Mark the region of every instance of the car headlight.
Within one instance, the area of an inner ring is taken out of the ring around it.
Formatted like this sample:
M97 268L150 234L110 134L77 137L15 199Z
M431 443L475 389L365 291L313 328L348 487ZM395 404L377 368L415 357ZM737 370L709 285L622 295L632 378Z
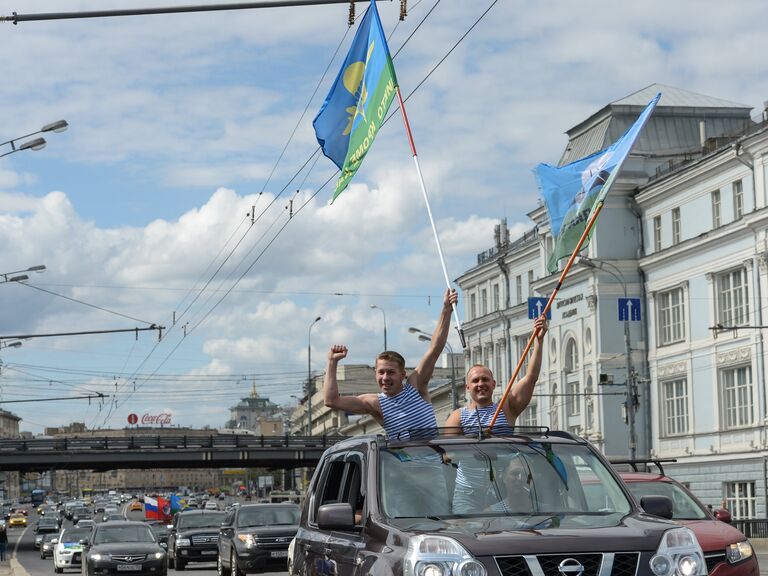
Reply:
M734 544L731 544L727 547L726 552L727 559L729 563L734 564L751 557L754 553L753 549L748 540L745 540Z
M191 542L189 538L178 538L176 541L176 546L179 547L186 547L191 545Z
M689 528L680 527L671 529L664 533L656 553L649 562L650 567L655 576L706 576L707 571L702 550L694 534Z
M106 554L94 553L90 555L90 559L93 561L108 560L109 556Z
M256 545L256 543L252 535L250 534L239 534L238 539L245 544L246 548L248 548L252 547Z
M164 558L165 554L164 552L157 552L154 554L154 558L159 560L163 558Z
M421 534L410 538L405 560L404 571L405 576L486 576L487 573L484 566L470 555L468 551L456 541L447 537Z

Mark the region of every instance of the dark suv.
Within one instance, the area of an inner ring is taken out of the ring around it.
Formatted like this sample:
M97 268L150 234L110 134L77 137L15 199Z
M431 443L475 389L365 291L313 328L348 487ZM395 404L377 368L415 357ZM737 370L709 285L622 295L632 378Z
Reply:
M338 576L372 574L456 576L701 576L707 575L703 553L693 532L664 518L671 517L671 501L663 496L644 497L640 508L609 463L588 442L565 432L552 432L545 428L517 429L509 437L440 437L430 440L393 441L380 436L353 437L334 446L325 452L310 483L288 565L290 575L334 574Z
M217 545L219 538L219 530L225 516L224 512L199 510L188 510L180 512L174 516L173 524L167 539L169 566L179 570L184 570L188 562L215 562L217 557Z
M294 504L282 503L278 504L254 504L238 506L229 510L221 527L218 548L218 576L241 576L248 573L259 572L274 568L285 569L288 553L288 548L297 531L300 512L299 506Z

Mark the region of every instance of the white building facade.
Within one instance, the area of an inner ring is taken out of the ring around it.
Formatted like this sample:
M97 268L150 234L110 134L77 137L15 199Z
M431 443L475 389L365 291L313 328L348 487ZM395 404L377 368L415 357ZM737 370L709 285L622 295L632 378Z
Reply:
M666 472L686 484L705 502L719 507L724 501L736 519L766 515L768 446L763 301L768 289L768 194L766 190L768 141L765 121L750 118L750 107L666 86L653 85L608 105L571 130L562 165L607 147L622 135L658 90L664 95L607 198L590 243L570 272L554 301L541 374L532 402L519 423L568 430L588 439L610 458L660 458L677 460L664 466ZM529 297L549 297L560 275L547 273L546 264L553 242L545 209L541 204L528 214L534 226L523 238L508 240L504 221L497 229L494 247L478 256L478 264L456 280L464 292L467 365L482 363L494 370L499 397L530 337Z

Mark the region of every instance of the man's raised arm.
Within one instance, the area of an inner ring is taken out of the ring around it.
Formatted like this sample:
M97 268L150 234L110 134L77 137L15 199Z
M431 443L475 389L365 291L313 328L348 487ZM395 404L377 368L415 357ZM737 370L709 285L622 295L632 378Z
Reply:
M448 337L453 304L457 303L458 299L458 295L454 289L446 289L443 305L437 325L433 333L429 348L420 361L416 369L411 374L408 379L411 384L417 389L422 396L427 393L428 384L432 376L435 365L446 344Z
M324 378L323 390L324 394L324 403L326 407L353 413L358 414L368 414L372 413L369 405L361 398L357 396L347 396L343 397L339 395L337 379L337 367L340 360L346 357L348 350L346 346L342 345L334 345L329 349L327 366Z

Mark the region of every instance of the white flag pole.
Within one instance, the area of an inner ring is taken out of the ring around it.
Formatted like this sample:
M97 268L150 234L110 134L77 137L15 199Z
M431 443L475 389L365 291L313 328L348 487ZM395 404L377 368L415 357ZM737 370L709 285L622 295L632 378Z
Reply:
M440 241L432 213L430 202L418 160L416 149L400 90L398 85L396 92L401 113L415 164L418 177L426 207L436 244L438 253L446 284L449 290L452 288L448 274ZM453 312L457 330L461 343L463 349L466 349L466 343L463 331L455 304L452 304Z

